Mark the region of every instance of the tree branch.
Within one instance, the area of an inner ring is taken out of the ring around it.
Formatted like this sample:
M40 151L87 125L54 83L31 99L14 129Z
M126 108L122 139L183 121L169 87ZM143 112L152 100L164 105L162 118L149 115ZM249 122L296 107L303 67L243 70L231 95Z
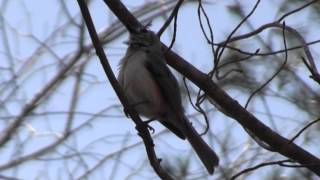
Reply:
M193 66L178 55L171 51L165 54L168 64L174 68L202 89L211 98L222 107L228 116L234 119L243 126L249 130L260 139L268 144L277 152L299 163L320 176L320 160L312 154L281 136L268 127L260 121L253 115L240 105L237 101L233 99L215 83L204 73L200 71ZM103 0L124 25L130 29L140 28L141 24L130 13L119 0ZM229 42L239 38L239 36L229 40ZM167 48L164 44L163 48ZM281 29L282 25L280 25Z
M154 148L154 144L147 126L140 118L137 112L132 108L131 108L128 100L125 96L123 91L118 82L112 71L105 53L102 47L96 31L90 14L87 6L84 0L78 0L79 5L84 19L88 29L91 39L96 50L96 53L99 58L101 65L102 65L106 75L108 78L119 99L130 116L136 125L136 128L145 145L149 160L156 173L158 174L160 178L169 180L173 178L160 166L160 162L156 155ZM117 6L120 8L124 8L124 6Z

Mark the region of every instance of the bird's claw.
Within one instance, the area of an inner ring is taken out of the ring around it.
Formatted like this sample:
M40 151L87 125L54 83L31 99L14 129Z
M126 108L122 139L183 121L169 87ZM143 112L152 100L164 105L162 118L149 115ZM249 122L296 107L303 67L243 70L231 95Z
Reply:
M153 135L155 133L155 129L149 125L147 123L147 127L151 132Z
M151 132L153 134L155 131L155 129L151 126L148 124L156 119L153 118L151 119L150 119L146 121L144 121L144 122L146 126Z

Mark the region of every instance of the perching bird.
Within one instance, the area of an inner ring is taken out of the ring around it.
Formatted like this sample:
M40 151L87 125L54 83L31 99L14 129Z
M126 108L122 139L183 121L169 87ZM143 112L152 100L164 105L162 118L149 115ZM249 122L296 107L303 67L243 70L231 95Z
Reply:
M151 119L156 119L175 134L182 139L187 139L206 168L209 173L213 174L215 166L219 165L219 159L216 154L205 142L192 126L191 124L184 114L184 110L182 105L180 92L177 81L167 66L165 60L163 52L161 48L161 42L157 35L151 31L143 29L131 34L128 42L129 46L124 57L120 63L120 69L118 77L118 80L130 102L139 114Z

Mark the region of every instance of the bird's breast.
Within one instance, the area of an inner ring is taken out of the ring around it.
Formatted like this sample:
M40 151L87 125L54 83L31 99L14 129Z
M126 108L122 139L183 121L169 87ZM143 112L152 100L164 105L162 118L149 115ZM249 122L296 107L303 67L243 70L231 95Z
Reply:
M140 114L149 118L155 118L162 114L165 110L166 106L160 89L157 83L148 69L146 68L144 59L135 59L139 57L132 56L130 60L122 70L123 80L123 87L126 94L130 102L135 108L138 112ZM145 56L141 58L146 58Z

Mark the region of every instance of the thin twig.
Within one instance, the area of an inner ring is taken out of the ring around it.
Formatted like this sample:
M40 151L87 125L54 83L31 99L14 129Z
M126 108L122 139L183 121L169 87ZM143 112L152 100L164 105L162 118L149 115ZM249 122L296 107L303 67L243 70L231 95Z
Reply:
M215 64L218 65L219 62L224 51L227 44L231 42L232 37L235 33L241 26L244 22L246 22L249 17L254 13L260 2L260 0L257 0L257 1L252 9L246 17L245 15L245 18L241 20L241 21L233 30L229 35L225 41L224 42L222 46L222 47L221 51L219 46L217 49L217 55L218 53Z
M186 79L187 78L183 77L184 86L185 86L189 100L190 103L195 110L203 115L204 118L206 123L206 127L204 131L205 132L200 133L200 135L204 135L205 134L209 131L210 127L209 119L208 118L204 110L202 109L201 104L197 104L195 105L192 101L189 89L187 84Z
M279 161L275 161L262 163L250 168L247 168L234 175L229 179L234 180L240 176L251 171L253 171L266 166L277 165L281 165L283 163L288 162L292 162L292 160L281 160Z
M300 136L303 132L314 124L319 122L320 120L320 118L317 119L309 123L304 127L292 138L291 137L290 144L292 142Z
M304 5L291 11L290 11L287 13L281 16L277 21L280 22L286 18L287 17L303 9L316 2L320 0L312 0L314 1L309 1L311 2L307 3Z
M245 108L247 108L249 104L249 103L256 93L257 94L259 92L277 76L285 66L287 62L288 58L288 53L289 52L285 51L285 59L283 63L277 71L263 84L251 94L247 101L245 105ZM285 22L283 22L283 38L284 48L287 49L287 47L285 35Z
M170 44L168 48L165 52L166 54L169 50L170 51L174 44L176 38L177 28L177 24L178 10L177 13L174 17L174 27L173 36Z
M180 7L184 1L185 0L179 0L176 5L172 11L172 12L166 21L157 33L157 36L160 37L163 33L165 30L170 24L174 17L175 19L177 15Z
M247 55L264 56L277 55L275 54L283 53L286 51L283 49L278 50L270 52L262 53L264 52L257 53L253 52L249 52L232 46L228 45L226 45L226 49L227 48L231 50L236 51L242 54ZM308 42L303 45L299 45L291 47L287 49L288 52L294 50L300 49L305 47L306 46L314 45L315 44L320 43L320 40L316 40ZM220 46L220 43L216 43L213 45L217 46Z
M213 31L212 26L210 22L210 20L205 10L204 9L202 2L202 0L199 0L198 8L197 9L198 19L202 33L210 45L212 54L213 54L214 60L213 58L214 66L215 68L217 60L216 62L217 55L214 46L215 45ZM202 90L200 88L197 94L196 106L197 106L199 110L202 110L201 106L202 102L206 99L206 95L204 94L202 94ZM202 22L201 16L201 12L202 12L206 20L207 25L209 29L210 36L210 40L209 37L207 35ZM207 118L205 116L206 124L207 122L207 127L204 133L206 133L209 128L209 123ZM211 78L213 74L213 71L212 71L208 73L208 78Z
M306 55L309 62L310 67L312 68L314 72L318 72L312 55L305 40L301 34L296 30L293 28L289 26L287 26L286 25L285 30L293 34L299 40L303 47ZM269 28L274 27L283 29L283 25L276 21L271 23L265 24L253 31L242 35L236 36L228 40L229 43L235 41L248 38L257 34ZM226 44L227 41L219 43L220 44ZM318 74L320 73L315 73Z
M225 66L233 63L236 63L240 62L245 61L252 58L253 57L254 57L259 53L260 49L257 49L255 53L251 54L246 57L244 57L240 59L232 61L227 62L218 66L218 69L220 69Z
M199 0L198 9L197 7L198 18L201 30L202 30L202 33L206 39L209 44L210 44L212 53L214 58L214 62L216 62L215 57L216 59L216 55L214 45L214 38L212 26L210 22L210 20L205 10L204 9L202 2L202 0ZM209 29L210 36L210 40L209 37L207 35L202 22L201 17L201 12L202 12L206 20L207 25ZM214 66L216 65L215 63ZM209 76L211 76L210 74Z

